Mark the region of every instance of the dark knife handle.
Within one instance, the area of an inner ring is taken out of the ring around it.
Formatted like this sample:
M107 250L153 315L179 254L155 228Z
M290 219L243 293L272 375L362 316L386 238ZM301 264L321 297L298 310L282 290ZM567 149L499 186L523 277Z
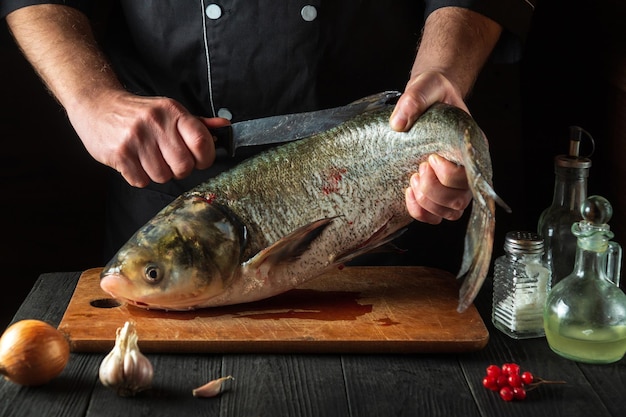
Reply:
M230 157L235 157L235 147L232 127L229 125L221 127L209 129L215 140L214 144L216 149L221 148L225 149Z

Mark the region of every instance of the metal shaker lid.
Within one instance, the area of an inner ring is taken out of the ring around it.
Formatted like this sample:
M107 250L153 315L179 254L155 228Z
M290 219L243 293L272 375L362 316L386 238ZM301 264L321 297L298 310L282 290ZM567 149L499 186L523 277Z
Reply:
M544 251L544 239L536 233L527 231L512 231L505 234L504 250L509 253L518 255L525 254L542 254Z

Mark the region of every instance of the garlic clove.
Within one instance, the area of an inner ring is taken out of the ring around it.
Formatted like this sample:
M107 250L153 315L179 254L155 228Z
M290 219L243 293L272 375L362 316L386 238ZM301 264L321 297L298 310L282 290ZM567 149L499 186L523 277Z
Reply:
M231 375L223 377L210 381L204 385L193 390L192 393L194 397L200 397L209 398L214 397L222 393L224 388L224 382L230 380L235 380Z
M99 379L103 385L117 390L118 395L126 397L132 396L141 391L150 388L153 377L153 368L151 363L148 358L141 353L138 346L138 338L133 321L127 321L123 327L117 329L115 346L102 362L99 369Z
M126 379L128 383L128 387L125 389L129 389L133 394L142 390L149 388L151 385L153 377L153 367L149 360L138 349L129 351L131 352L124 357L124 375L130 377Z

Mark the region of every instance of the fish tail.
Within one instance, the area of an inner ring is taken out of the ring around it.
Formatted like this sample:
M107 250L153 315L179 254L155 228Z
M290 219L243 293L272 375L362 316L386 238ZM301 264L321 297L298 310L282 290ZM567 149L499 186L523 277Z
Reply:
M463 278L463 283L460 289L459 296L458 312L464 312L472 303L479 291L488 273L490 265L494 239L495 223L493 219L493 214L488 208L480 207L477 202L473 202L472 210L469 221L465 238L463 258L462 264L458 274L458 278ZM492 199L491 206L495 209Z
M463 312L471 305L482 285L488 273L491 261L495 228L495 202L501 205L507 212L511 211L510 207L496 194L491 185L482 173L476 163L474 157L474 151L470 139L470 133L467 128L464 133L462 152L463 162L465 166L469 185L473 195L472 209L465 237L463 258L458 277L464 279L459 295L458 312Z

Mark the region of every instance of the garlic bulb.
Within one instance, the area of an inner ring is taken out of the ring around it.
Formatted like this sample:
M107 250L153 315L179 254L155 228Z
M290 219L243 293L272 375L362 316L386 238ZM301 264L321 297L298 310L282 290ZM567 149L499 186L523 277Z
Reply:
M111 352L105 357L100 366L99 371L99 378L102 384L106 386L117 390L118 395L126 397L132 396L141 391L150 388L153 376L153 368L148 358L141 353L137 344L138 338L133 322L127 321L123 327L117 329L115 346Z
M39 320L28 319L16 322L7 328L0 339L0 374L9 380L20 385L33 386L45 384L60 374L68 363L70 352L69 344L65 336L50 324Z

